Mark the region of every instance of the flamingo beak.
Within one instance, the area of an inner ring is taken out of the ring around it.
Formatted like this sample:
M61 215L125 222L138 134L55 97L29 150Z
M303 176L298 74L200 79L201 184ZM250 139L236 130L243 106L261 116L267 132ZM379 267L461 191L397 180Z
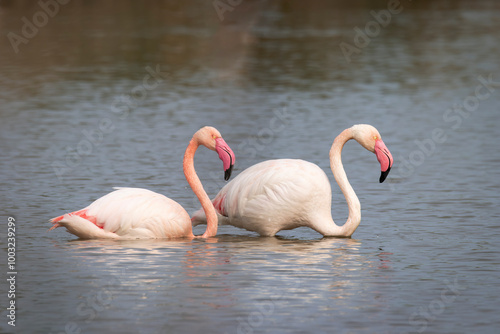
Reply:
M381 166L381 175L379 181L380 183L384 182L390 171L393 163L393 159L392 155L384 143L381 139L378 139L375 144L375 146L374 150L378 160Z
M235 156L232 150L231 149L224 140L223 138L217 138L216 140L216 144L215 149L219 156L219 157L223 162L223 166L225 174L224 173L224 178L226 181L230 178L235 161Z
M231 176L232 170L234 165L231 164L229 168L230 169L225 170L224 176L224 180L227 181Z

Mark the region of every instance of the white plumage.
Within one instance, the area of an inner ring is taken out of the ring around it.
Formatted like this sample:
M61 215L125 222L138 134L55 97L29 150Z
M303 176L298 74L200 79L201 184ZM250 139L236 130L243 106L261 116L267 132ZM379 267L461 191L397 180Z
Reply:
M134 188L115 188L116 190L98 199L87 207L81 210L85 212L85 216L95 218L95 225L91 220L83 218L78 215L70 213L63 216L61 221L57 222L58 226L66 227L69 232L81 238L119 238L123 239L134 238L169 238L183 236L191 231L190 216L181 205L165 196L146 189Z
M216 210L219 214L219 224L228 224L256 232L264 236L272 236L281 230L293 229L300 226L307 226L307 222L319 216L329 216L331 211L331 190L328 178L324 172L315 164L300 159L282 159L265 161L252 166L245 170L224 187L220 191L213 201ZM200 209L194 215L192 219L195 224L205 223L204 211Z

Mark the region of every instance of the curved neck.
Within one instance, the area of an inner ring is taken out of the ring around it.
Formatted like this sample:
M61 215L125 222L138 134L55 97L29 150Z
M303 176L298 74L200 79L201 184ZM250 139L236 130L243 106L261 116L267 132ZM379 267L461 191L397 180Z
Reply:
M207 227L205 233L201 236L205 238L215 236L218 228L217 215L215 209L210 199L206 193L200 180L198 177L194 168L194 155L199 145L197 139L193 136L185 152L183 163L183 168L186 179L188 183L199 200L207 218Z
M343 147L346 142L353 138L352 131L350 128L345 130L335 138L330 151L330 164L334 177L346 199L349 211L349 215L346 223L340 227L340 236L350 237L359 225L361 220L361 209L359 200L348 180L341 159L341 152Z

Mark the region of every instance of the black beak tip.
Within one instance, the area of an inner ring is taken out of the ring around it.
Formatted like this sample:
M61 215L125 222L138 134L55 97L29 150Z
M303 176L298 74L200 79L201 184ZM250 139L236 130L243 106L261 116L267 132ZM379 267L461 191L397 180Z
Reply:
M379 180L380 184L381 182L382 184L388 175L391 169L390 166L387 170L382 172Z
M226 170L225 169L224 177L225 181L229 180L230 179L233 167L233 165L229 165L231 166Z

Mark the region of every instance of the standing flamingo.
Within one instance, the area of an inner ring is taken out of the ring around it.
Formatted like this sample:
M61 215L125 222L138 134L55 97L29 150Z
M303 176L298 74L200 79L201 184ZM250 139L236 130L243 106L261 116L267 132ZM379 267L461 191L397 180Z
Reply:
M174 238L185 237L194 238L192 231L191 219L186 211L180 204L162 195L146 189L132 188L116 188L118 189L96 200L86 208L51 219L53 225L50 230L61 226L66 227L69 232L83 239L111 238L115 239L156 238ZM183 163L183 168L186 179L199 200L208 219L207 228L202 237L207 238L216 235L218 225L216 212L198 177L194 168L194 155L199 145L205 146L211 150L216 151L223 162L223 166L225 173L225 180L229 179L235 159L234 154L216 129L212 127L203 127L194 134L185 152Z
M343 131L334 141L330 151L330 164L333 174L347 201L349 212L347 222L342 226L335 225L331 215L331 188L326 174L315 164L301 160L289 159L269 160L249 167L221 189L213 203L219 215L219 224L227 224L257 232L263 236L273 236L281 230L288 230L303 226L308 226L325 236L350 237L359 225L361 218L360 202L348 180L341 161L341 152L344 145L349 139L354 139L368 150L375 153L381 166L380 182L384 181L392 167L393 159L377 130L372 125L356 125ZM193 225L205 223L207 219L200 209L192 217Z

